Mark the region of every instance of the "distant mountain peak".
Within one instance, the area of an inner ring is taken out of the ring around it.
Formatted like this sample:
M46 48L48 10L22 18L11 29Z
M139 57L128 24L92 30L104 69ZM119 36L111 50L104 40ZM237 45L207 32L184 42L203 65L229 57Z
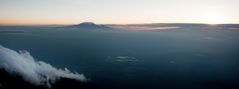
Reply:
M111 30L113 29L109 27L104 25L99 25L92 22L82 22L82 23L70 26L71 27L73 27L79 29L86 29L84 30L91 29L100 29L107 30L111 29Z
M83 22L77 25L87 25L92 26L96 26L96 24L92 22Z
M101 25L98 25L92 22L82 22L82 23L74 25L72 26L77 27L99 27Z

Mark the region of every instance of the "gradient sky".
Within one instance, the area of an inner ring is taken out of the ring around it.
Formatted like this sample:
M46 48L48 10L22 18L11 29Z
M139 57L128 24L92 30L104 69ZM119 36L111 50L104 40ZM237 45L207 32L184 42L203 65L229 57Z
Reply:
M76 24L82 22L89 21L94 22L100 24L117 24L150 23L239 23L239 0L0 0L0 25L23 25L46 24Z

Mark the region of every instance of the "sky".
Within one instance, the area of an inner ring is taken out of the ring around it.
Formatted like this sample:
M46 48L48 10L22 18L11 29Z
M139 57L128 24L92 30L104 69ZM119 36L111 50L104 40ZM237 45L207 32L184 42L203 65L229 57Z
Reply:
M239 23L239 0L0 0L0 25L45 25L50 24L54 25L61 24L77 24L83 22L94 22L98 24L129 24L152 23L204 23L213 24L234 23Z

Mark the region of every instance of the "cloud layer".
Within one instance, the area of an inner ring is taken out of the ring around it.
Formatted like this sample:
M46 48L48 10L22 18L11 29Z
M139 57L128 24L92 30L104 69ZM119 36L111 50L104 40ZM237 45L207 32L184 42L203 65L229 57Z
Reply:
M0 45L0 69L4 69L11 74L16 74L22 77L24 80L36 85L42 85L50 87L52 83L54 83L61 78L65 78L74 79L81 81L85 81L87 80L85 76L82 74L74 73L70 72L66 67L63 71L63 69L58 69L49 64L42 61L38 61L33 58L28 51L21 51L17 52L13 50L6 48Z

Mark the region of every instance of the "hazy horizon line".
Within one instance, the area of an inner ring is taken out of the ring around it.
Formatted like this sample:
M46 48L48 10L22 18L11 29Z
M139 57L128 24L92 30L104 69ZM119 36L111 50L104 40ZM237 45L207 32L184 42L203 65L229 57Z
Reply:
M116 24L112 23L113 24L109 23L96 23L94 24L103 25L139 25L154 24L201 24L214 25L218 25L233 24L239 24L239 23L222 23L216 24L204 23L190 22L191 23L187 22L181 22L183 23L178 22L172 23L174 22L160 22L158 23L132 23L122 24L124 23L120 24ZM74 23L70 24L0 24L0 26L66 26L75 25L77 24L72 24ZM83 22L79 22L78 24L85 23Z

